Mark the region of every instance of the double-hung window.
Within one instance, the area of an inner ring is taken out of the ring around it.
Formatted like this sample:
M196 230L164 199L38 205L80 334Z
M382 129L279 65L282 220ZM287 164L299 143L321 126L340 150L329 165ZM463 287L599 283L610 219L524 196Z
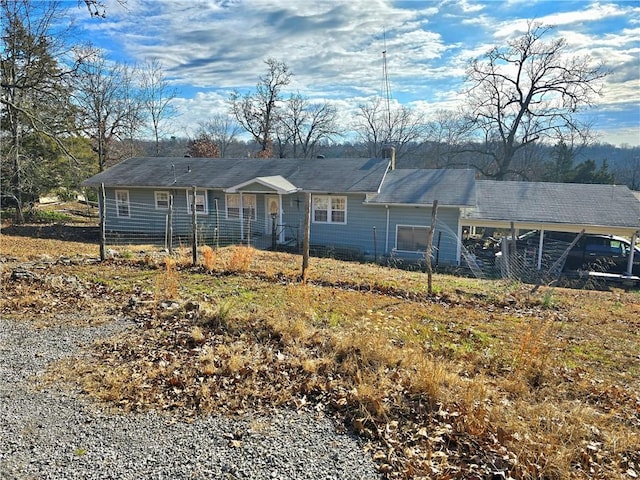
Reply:
M201 214L208 214L208 209L207 194L206 190L196 190L195 201L195 205L196 213ZM193 193L192 189L187 191L188 212L191 213L192 211L193 197Z
M334 223L345 224L347 220L346 211L347 213L347 200L345 196L314 195L312 205L313 223Z
M115 190L116 207L117 215L119 217L130 217L130 211L129 194L128 190Z
M429 230L429 227L423 226L401 225L397 225L396 232L396 250L408 252L425 252L427 245L427 238Z
M243 212L243 218L246 219L257 220L257 211L256 194L242 194L242 200L240 194L226 194L225 199L227 219L240 219L240 209L242 206Z
M155 209L169 209L170 195L168 191L154 191L155 201Z

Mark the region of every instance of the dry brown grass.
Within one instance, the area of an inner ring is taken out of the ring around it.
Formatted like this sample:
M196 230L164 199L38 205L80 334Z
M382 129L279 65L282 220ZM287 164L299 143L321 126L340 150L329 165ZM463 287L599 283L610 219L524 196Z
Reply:
M205 269L209 272L211 272L219 265L220 259L218 255L214 249L208 246L201 247L200 253L202 257L202 263Z
M156 301L171 300L179 299L179 273L177 269L177 261L171 257L166 257L164 260L164 268L157 277L156 290Z
M240 255L249 261L229 267L236 249L220 249L213 268L192 268L178 262L174 270L133 261L111 261L98 266L49 266L60 276L72 271L88 283L98 280L104 291L94 305L143 319L144 327L98 345L95 356L56 366L50 377L73 382L95 398L127 410L158 408L189 416L277 408L312 408L326 412L370 442L368 447L385 478L490 478L496 471L521 479L627 478L640 471L640 342L640 293L619 291L593 292L557 289L530 294L531 287L435 275L439 295L427 296L424 275L356 264L314 259L308 285L297 284L299 257L251 250ZM36 316L49 299L44 295L65 290L53 281L35 290L20 282L3 282L2 297L14 315ZM179 308L156 307L156 284L169 273L179 275ZM21 288L31 293L30 301L8 303L7 296ZM141 300L132 308L126 301L132 294Z
M226 267L228 271L236 273L243 273L248 271L252 261L255 256L256 251L254 248L246 246L235 246L230 248L231 253L228 260Z
M21 261L47 259L63 255L67 257L84 256L92 256L95 258L99 258L99 246L80 242L73 242L51 239L32 238L23 236L17 237L4 235L0 235L0 257L4 257L15 258Z

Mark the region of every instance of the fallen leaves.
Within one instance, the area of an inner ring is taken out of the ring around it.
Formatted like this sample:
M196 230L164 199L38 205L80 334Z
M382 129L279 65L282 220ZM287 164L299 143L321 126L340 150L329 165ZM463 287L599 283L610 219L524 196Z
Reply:
M53 260L6 265L1 274L0 312L49 323L127 315L140 327L96 345L92 356L57 365L52 375L78 385L99 400L128 411L157 408L188 417L214 412L231 415L250 410L267 412L277 408L318 411L334 417L338 426L361 435L385 479L636 478L640 469L639 444L640 402L637 387L616 375L607 357L590 359L601 371L573 364L572 349L590 335L597 338L605 324L575 314L570 306L548 311L533 299L509 290L503 298L460 290L432 297L416 286L417 276L401 272L394 278L387 269L381 279L379 267L359 280L367 266L328 263L326 270L319 261L315 271L319 278L303 288L291 283L295 270L286 256L287 272L277 271L278 257L257 252L250 271L238 276L184 269L180 273L180 291L188 300L160 298L156 278L163 271L146 262L111 261L100 265ZM618 321L608 327L627 342L611 342L611 349L626 347L629 369L638 368L637 341L628 332L639 320L622 314L636 305L620 294L614 302ZM233 448L242 448L242 436L233 431L227 439ZM585 311L590 297L581 294L579 309ZM610 300L598 292L596 301L603 306ZM530 381L539 369L542 381ZM418 366L428 374L420 377Z

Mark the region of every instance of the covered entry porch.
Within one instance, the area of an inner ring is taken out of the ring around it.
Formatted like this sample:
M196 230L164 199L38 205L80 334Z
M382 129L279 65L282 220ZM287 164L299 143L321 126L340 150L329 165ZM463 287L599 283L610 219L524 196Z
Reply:
M291 241L291 235L293 231L285 218L284 206L284 199L296 194L302 190L280 175L276 176L257 177L224 190L226 194L237 194L237 207L240 218L240 236L243 241L250 241L258 248L273 248ZM250 232L246 231L246 219L253 219L257 229L252 232L259 237L249 240Z

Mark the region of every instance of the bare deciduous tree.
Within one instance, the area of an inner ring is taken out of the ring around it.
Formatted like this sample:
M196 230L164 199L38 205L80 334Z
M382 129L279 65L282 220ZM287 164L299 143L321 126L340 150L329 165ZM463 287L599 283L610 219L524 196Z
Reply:
M464 165L464 159L460 160L458 150L459 146L465 143L465 124L462 117L458 112L445 110L440 110L435 113L431 121L427 122L425 135L428 142L425 151L427 152L422 167L427 168L442 168L454 166Z
M267 73L260 77L255 92L242 95L236 91L229 98L231 112L239 123L253 138L260 146L261 150L257 156L264 157L271 156L273 137L278 119L278 110L282 101L281 94L282 88L290 83L291 75L288 66L283 62L270 58L265 61L267 65Z
M495 47L482 58L473 61L467 71L468 119L477 139L471 150L485 158L484 165L476 167L487 177L501 179L520 174L512 165L518 151L535 142L543 140L554 141L571 131L582 131L584 127L576 117L576 113L584 107L591 105L601 89L601 81L606 74L601 65L595 65L589 57L566 56L567 43L563 38L544 43L543 37L551 31L550 27L531 22L526 33L503 47Z
M325 102L313 103L299 93L291 96L286 103L280 116L278 132L278 138L282 156L286 156L286 150L290 148L292 157L312 158L316 155L318 146L323 142L340 135L337 125L337 113L335 107Z
M145 112L149 115L151 123L151 127L155 143L155 153L158 157L160 153L160 138L164 132L163 129L165 121L176 116L177 112L171 103L177 97L177 90L171 87L165 76L163 68L158 59L147 59L142 66L140 70L140 81L142 100Z
M106 18L106 8L105 1L99 0L78 0L78 5L85 4L89 12L92 17L99 17ZM118 3L123 6L126 6L128 0L118 0Z
M228 148L240 132L241 128L231 115L217 114L207 120L199 123L199 131L198 136L206 135L210 140L218 146L219 154L222 158L226 157Z
M110 147L115 140L131 139L134 131L142 125L142 99L134 83L135 76L131 67L121 64L108 62L100 53L96 53L91 60L84 63L80 69L76 86L76 99L80 112L79 121L84 131L88 134L92 141L94 150L98 156L99 171L103 171L110 161L115 160L110 155Z
M408 106L396 105L387 110L387 104L376 98L369 103L360 105L357 113L354 128L361 141L367 146L369 156L380 157L386 144L394 144L396 151L396 157L401 158L414 150L423 142L426 131L425 125L421 121Z

